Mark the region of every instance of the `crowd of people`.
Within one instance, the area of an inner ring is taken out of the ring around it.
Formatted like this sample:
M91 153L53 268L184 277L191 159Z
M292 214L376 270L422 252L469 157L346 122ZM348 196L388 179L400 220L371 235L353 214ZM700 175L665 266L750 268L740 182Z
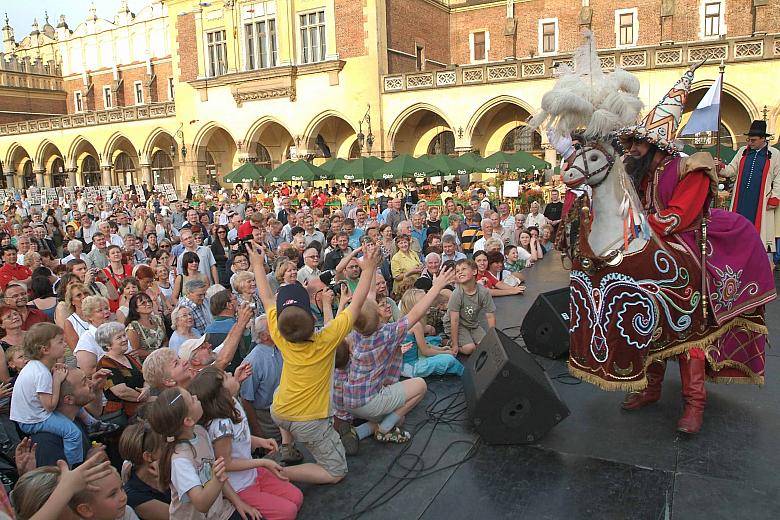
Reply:
M361 442L405 443L411 438L403 419L427 394L426 376L463 374L462 358L472 353L496 320L494 297L522 294L529 268L552 248L563 205L556 190L544 208L533 202L527 214L512 212L507 201L491 202L484 189L453 189L452 196L429 202L408 191L393 190L371 200L360 187L318 188L303 202L286 183L261 200L242 188L207 201L169 202L151 192L144 199L128 194L88 203L80 193L73 202L32 205L23 196L6 205L0 219L0 346L0 470L5 492L0 492L0 514L19 519L293 519L304 499L296 483L337 484L347 473L347 455L357 454Z

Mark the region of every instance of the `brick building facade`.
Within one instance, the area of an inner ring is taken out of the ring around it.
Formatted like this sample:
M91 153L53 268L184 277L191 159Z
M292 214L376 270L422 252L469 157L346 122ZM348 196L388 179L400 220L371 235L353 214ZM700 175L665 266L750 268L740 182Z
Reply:
M62 18L56 29L47 23L17 42L8 23L3 29L4 58L56 70L49 97L29 94L15 109L29 114L20 121L0 122L0 158L9 183L50 185L63 162L71 183L175 180L180 189L192 182L216 182L243 162L252 160L272 168L293 157L305 157L318 163L333 157L351 158L367 154L388 158L399 153L526 151L555 160L544 135L522 133L527 117L538 109L543 95L551 86L556 65L570 60L585 27L594 30L603 68L625 67L640 78L645 106L652 106L689 65L710 58L699 70L689 100L688 113L715 79L721 59L727 64L722 107L723 135L734 146L754 118L765 117L774 132L780 119L780 105L766 85L780 82L780 0L618 0L609 3L581 0L239 0L200 3L196 0L154 0L134 17L119 0L120 8L111 21L98 18L94 8L72 32ZM39 81L30 70L21 72L26 81ZM37 114L62 112L67 115L41 119Z

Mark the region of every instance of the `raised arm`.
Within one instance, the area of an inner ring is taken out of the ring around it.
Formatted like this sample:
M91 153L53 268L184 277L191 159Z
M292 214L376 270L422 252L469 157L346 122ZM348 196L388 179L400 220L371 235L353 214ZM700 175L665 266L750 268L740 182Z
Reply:
M379 247L372 244L366 251L366 256L364 260L363 269L358 284L347 309L351 312L353 316L357 316L360 312L360 310L365 302L370 290L374 285L374 278L377 267L382 260L382 255Z
M258 253L253 242L250 242L250 247L246 248L252 270L255 276L255 279L263 306L267 310L276 305L274 296L267 279L265 269L265 253Z
M341 274L352 259L358 254L362 251L362 246L353 250L342 258L335 268L336 274Z
M238 308L237 321L230 330L225 338L222 348L217 355L214 365L224 370L232 361L234 357L246 329L251 319L254 315L254 311L250 308L248 304L244 303Z

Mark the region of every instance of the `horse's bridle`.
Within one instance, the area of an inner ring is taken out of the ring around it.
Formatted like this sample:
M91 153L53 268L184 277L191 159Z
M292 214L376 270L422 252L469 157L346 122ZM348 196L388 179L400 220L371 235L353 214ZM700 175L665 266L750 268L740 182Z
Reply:
M582 174L586 181L594 176L609 170L614 166L615 156L607 152L606 149L597 143L590 143L585 146L579 145L575 145L575 155L568 170L576 170ZM596 170L591 172L588 166L588 162L586 154L589 151L594 149L600 151L606 158L607 164ZM576 158L583 155L583 168L576 166ZM594 188L601 184L606 178L606 174L604 178L595 185L590 185Z

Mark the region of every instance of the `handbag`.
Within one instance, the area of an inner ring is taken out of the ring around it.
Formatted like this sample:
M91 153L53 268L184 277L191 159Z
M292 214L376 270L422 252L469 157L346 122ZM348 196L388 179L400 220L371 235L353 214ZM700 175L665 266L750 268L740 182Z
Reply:
M129 418L122 407L118 410L104 414L100 418L101 421L117 425L121 430L128 426L129 422Z

